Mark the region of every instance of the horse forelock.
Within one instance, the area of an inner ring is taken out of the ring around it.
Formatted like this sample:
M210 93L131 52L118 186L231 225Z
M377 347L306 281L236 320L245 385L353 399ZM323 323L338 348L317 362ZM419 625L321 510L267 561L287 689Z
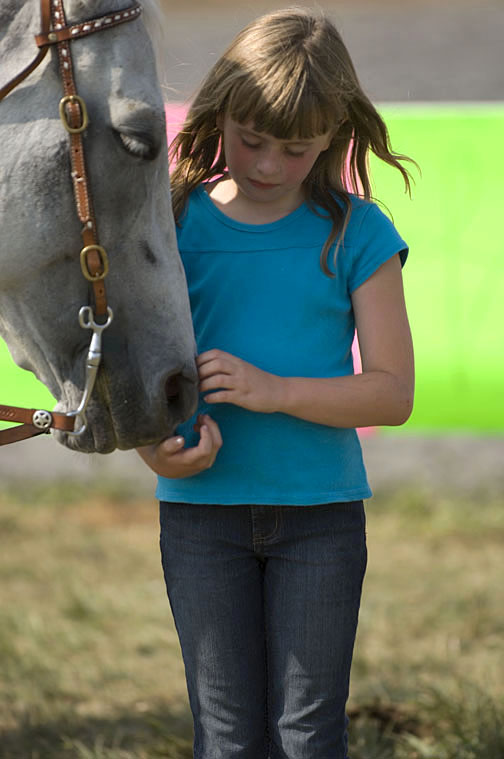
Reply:
M142 18L151 42L155 56L159 79L163 82L165 77L167 41L166 26L166 16L159 0L137 0L143 8ZM123 9L134 2L135 0L102 0L66 0L65 6L72 3L80 18L90 18L111 12Z

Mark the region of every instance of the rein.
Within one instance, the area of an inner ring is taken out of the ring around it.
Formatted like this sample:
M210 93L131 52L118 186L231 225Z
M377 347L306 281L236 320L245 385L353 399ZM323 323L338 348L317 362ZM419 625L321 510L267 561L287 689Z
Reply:
M94 386L101 359L101 335L113 319L112 309L108 306L104 281L109 269L107 251L99 244L96 221L86 166L83 140L82 136L89 122L86 104L77 92L74 76L70 42L74 40L135 20L142 12L141 6L136 3L122 10L67 26L63 0L40 0L41 30L34 38L39 51L32 62L0 90L0 102L41 64L51 46L56 46L63 94L59 104L59 113L62 124L69 136L72 180L77 214L82 226L81 232L83 244L80 254L80 265L83 276L92 286L93 306L82 306L78 316L81 328L93 330L86 361L85 385L81 401L77 409L66 414L12 406L0 405L0 421L10 421L21 425L0 431L0 446L48 432L52 429L62 430L69 435L79 436L87 429L86 411Z

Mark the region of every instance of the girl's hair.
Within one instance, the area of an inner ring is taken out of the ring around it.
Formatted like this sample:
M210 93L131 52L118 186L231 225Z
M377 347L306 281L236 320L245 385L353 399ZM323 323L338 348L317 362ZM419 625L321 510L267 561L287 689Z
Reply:
M225 173L226 166L217 119L219 114L229 113L232 119L240 123L253 122L255 131L267 133L279 139L308 139L330 131L333 135L329 148L320 154L305 182L308 204L322 207L332 220L332 230L321 251L321 265L324 272L332 277L328 262L328 252L337 239L341 241L351 214L350 191L369 200L371 195L368 161L368 150L401 172L406 190L410 192L410 175L400 162L412 160L392 151L387 126L362 89L349 54L337 30L327 18L296 8L278 10L261 17L244 28L209 72L193 101L182 129L170 145L170 156L176 163L171 179L174 214L177 221L181 218L191 191L202 182Z

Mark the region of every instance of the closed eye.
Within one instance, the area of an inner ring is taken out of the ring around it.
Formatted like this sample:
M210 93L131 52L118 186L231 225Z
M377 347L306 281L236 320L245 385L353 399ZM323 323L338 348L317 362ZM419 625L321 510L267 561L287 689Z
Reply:
M246 140L242 137L242 144L251 149L258 148L261 146L261 142L255 142L257 143L250 142Z
M294 157L300 157L304 156L306 151L296 151L292 149L286 148L285 151L289 156Z
M135 134L131 134L121 131L116 131L116 135L117 135L123 148L130 154L141 159L147 160L151 160L155 159L159 151L159 147L153 144L149 138L143 135Z
M285 147L285 153L291 157L300 157L304 156L306 151L304 150L301 151L292 149ZM246 140L242 137L242 144L251 149L259 149L261 146L261 142L253 143Z

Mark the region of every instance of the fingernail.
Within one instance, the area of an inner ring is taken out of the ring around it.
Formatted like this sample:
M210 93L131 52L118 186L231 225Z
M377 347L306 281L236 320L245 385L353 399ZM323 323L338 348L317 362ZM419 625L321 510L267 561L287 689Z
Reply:
M179 436L180 437L177 437L175 441L176 445L182 445L184 441L184 438Z

